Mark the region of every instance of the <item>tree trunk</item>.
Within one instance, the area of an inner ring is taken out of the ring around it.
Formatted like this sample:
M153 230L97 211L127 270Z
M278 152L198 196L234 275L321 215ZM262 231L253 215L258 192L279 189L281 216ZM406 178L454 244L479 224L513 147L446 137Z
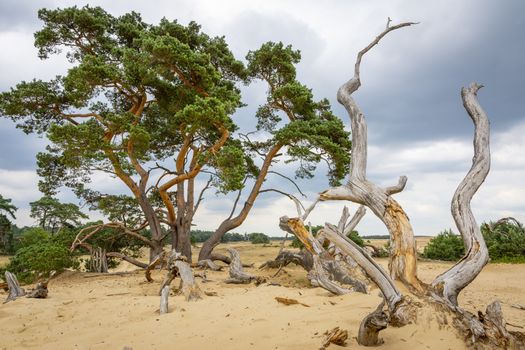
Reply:
M93 249L91 253L91 258L89 271L91 272L102 273L108 273L108 266L107 259L106 250L100 247L96 247L98 248Z
M207 240L204 243L199 254L199 260L209 259L213 250L220 242L224 234L235 228L240 226L244 221L253 207L254 203L258 196L268 173L270 167L274 158L282 147L282 144L276 144L270 149L266 155L258 175L254 183L246 201L242 209L237 216L232 218L235 208L235 204L229 217L223 221L211 237Z
M228 232L236 227L240 226L240 224L236 226L232 219L228 219L223 221L220 225L214 232L203 244L199 253L199 260L205 260L210 258L212 254L213 250L220 242L224 234Z
M156 256L158 256L163 250L163 243L162 243L164 236L160 223L158 216L146 195L142 190L140 195L136 197L142 210L144 214L150 230L151 234L151 244L150 248L149 261L152 262Z

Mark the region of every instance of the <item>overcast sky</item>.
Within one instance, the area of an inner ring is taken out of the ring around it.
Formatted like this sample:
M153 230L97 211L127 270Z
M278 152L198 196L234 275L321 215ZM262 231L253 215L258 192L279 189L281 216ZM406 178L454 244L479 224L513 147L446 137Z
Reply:
M474 213L479 223L511 215L525 222L525 39L525 2L520 0L482 1L371 1L359 0L305 1L107 1L21 1L1 0L0 5L0 90L4 91L22 80L49 79L66 71L67 63L61 56L40 62L33 46L33 33L41 27L36 11L42 7L54 8L88 4L101 6L116 16L132 10L141 13L146 22L155 23L164 16L185 23L194 20L210 35L224 35L235 55L240 59L266 41L280 41L302 51L302 60L298 67L298 79L313 89L316 98L329 97L336 114L349 126L349 118L335 99L336 90L351 74L356 54L384 29L387 17L391 17L394 24L403 21L415 21L421 24L391 33L364 58L361 70L362 86L355 96L367 118L369 137L369 178L382 185L393 185L401 174L409 176L406 190L395 197L407 212L417 235L433 235L446 228L455 228L450 213L450 200L457 186L471 166L473 125L461 104L460 89L474 80L486 86L477 94L491 121L492 168L488 178L472 202ZM16 224L21 225L35 224L29 216L28 203L41 197L37 187L38 177L35 172L35 155L44 148L46 140L24 134L7 120L0 121L0 194L12 199L18 209ZM277 223L280 215L295 215L295 206L288 198L263 193L258 200L249 218L236 232L262 231L271 235L281 235ZM198 229L213 229L227 216L232 198L217 197L210 192L195 219ZM255 124L254 110L265 99L264 89L254 86L243 91L243 100L249 106L237 112L235 119L246 128ZM351 203L334 202L321 204L311 215L311 223L336 222L344 203L355 209ZM306 204L328 186L325 176L326 169L320 168L313 180L298 182L307 195ZM387 234L383 225L369 212L358 227L360 234ZM100 177L97 189L115 192L127 190L114 180ZM266 185L294 193L293 186L272 175ZM76 201L70 192L65 191L58 196L63 201ZM278 166L281 172L292 172L292 166Z

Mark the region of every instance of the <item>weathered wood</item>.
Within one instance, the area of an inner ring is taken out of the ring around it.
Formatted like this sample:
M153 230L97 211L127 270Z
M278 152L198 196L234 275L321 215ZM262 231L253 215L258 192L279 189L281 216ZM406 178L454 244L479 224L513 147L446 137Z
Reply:
M341 295L349 293L353 290L344 288L332 281L323 264L322 258L318 255L313 255L313 268L308 273L308 278L313 286L320 287L324 288L332 293L337 295Z
M26 294L23 288L21 288L15 275L11 273L7 270L5 273L5 280L8 286L9 292L8 296L4 302L5 303L16 300L19 297L26 295Z
M154 281L151 275L152 270L163 263L164 263L166 254L165 251L163 251L156 256L155 256L152 262L146 267L145 276L145 277L148 282L152 282Z
M160 305L159 312L161 315L167 313L169 308L168 301L170 291L170 287L169 284L162 287L160 294L161 298L160 299Z
M311 307L308 305L300 302L295 299L286 298L282 297L275 297L275 299L276 301L285 305L301 305L307 307Z
M213 271L221 271L223 267L216 264L210 259L204 259L206 260L201 260L194 264L196 268L197 267L203 268L205 269L209 269Z
M227 249L231 257L231 261L229 267L229 274L230 278L225 281L225 283L238 284L247 284L253 281L257 281L258 277L249 274L244 272L242 263L238 251L232 248Z
M136 266L144 269L148 267L148 264L142 262L138 260L119 252L107 252L105 257L114 257L119 258Z
M45 280L47 281L39 282L35 287L35 288L29 291L26 296L28 298L47 298L48 294L48 284L49 280Z
M353 290L366 293L366 284L353 277L351 271L343 268L341 262L336 260L324 249L322 245L305 227L301 218L289 218L285 216L280 218L280 228L293 234L302 242L304 246L313 256L313 264L312 268L308 273L308 277L312 285L324 288L337 295L345 294ZM352 289L343 288L335 283L334 280L344 284L352 285Z
M383 310L385 304L384 300L377 308L376 310L364 318L361 323L358 334L357 340L360 345L369 346L375 346L383 344L383 339L379 338L379 332L384 329L388 327L389 317Z
M212 253L209 259L213 261L217 261L216 260L224 262L224 263L229 265L231 262L231 258L227 256L220 254L216 253ZM243 262L242 266L245 267L253 267L253 264L244 264Z
M487 116L479 104L477 97L477 92L482 86L474 83L468 88L463 88L461 94L464 106L475 125L474 142L474 154L472 167L458 187L452 200L451 211L464 243L466 253L464 257L451 268L440 275L432 282L430 290L435 299L443 302L453 309L457 307L457 297L460 291L473 281L481 271L488 261L488 250L478 225L471 210L470 201L486 178L490 169L489 124Z
M108 266L107 259L106 250L100 247L98 247L91 250L91 257L89 270L90 272L103 273L107 273L108 271Z
M185 297L186 301L196 301L202 299L202 293L199 287L194 278L193 273L189 264L184 261L180 260L175 260L174 265L177 270L178 275L181 277L182 283L182 291Z
M346 330L341 329L338 327L336 327L330 331L327 331L324 333L325 337L322 344L321 349L326 349L331 343L341 346L345 346L348 338L348 331Z
M389 263L390 273L393 279L398 279L421 294L424 290L424 286L417 277L417 254L413 231L407 216L401 206L390 196L403 190L406 183L406 177L400 177L398 185L382 188L370 181L366 177L367 155L367 125L364 115L351 95L360 88L360 65L363 56L382 39L385 35L394 30L416 24L412 22L408 22L388 27L380 34L365 48L358 53L354 69L354 76L339 88L337 95L338 102L344 106L351 120L352 140L352 161L350 165L350 177L348 183L342 186L331 188L320 193L319 200L348 200L368 207L385 225L390 233L392 244L392 252Z
M274 260L269 260L259 266L259 270L267 267L270 268L278 268L285 267L291 263L295 264L302 267L307 271L311 270L313 266L313 261L312 254L304 249L297 253L291 251L285 250L281 251L278 255Z
M160 306L159 310L160 314L168 313L168 301L171 283L177 276L181 276L181 290L185 297L186 301L195 301L202 298L201 291L195 280L190 266L186 261L186 257L182 255L174 250L171 251L167 264L168 266L168 272L161 285L159 293L161 297L160 300Z

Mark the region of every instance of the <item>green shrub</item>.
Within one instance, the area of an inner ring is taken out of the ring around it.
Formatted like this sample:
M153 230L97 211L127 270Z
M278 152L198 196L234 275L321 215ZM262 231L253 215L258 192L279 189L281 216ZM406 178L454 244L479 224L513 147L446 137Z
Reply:
M46 242L39 244L35 244L19 249L11 260L6 269L16 274L21 281L30 282L36 277L40 275L45 276L54 271L61 271L67 268L76 267L77 263L67 248L54 242Z
M252 233L249 235L249 239L252 244L266 244L270 243L269 237L266 235L262 233Z
M362 247L364 247L365 243L363 239L361 237L358 232L358 231L353 230L355 231L352 231L346 236L359 246Z
M78 268L78 262L75 258L69 251L69 247L74 236L73 231L63 230L53 235L46 231L40 228L29 228L24 230L18 243L18 250L4 269L16 274L17 278L22 282L31 283L37 276L46 276L53 271L61 271L67 268Z
M517 263L525 263L525 229L520 223L513 219L505 218L495 223L483 224L481 226L481 231L484 237L489 253L492 262Z
M450 229L444 231L440 233L429 241L428 245L424 248L423 257L436 260L455 261L459 260L464 254L464 245L461 237L455 234L450 230Z

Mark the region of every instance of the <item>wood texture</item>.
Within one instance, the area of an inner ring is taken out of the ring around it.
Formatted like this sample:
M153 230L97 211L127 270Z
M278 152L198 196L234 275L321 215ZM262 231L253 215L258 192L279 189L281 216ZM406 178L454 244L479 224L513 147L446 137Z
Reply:
M16 300L18 297L22 297L26 294L23 288L21 288L15 275L8 271L6 271L5 274L5 280L8 286L9 292L8 296L4 302L5 303Z
M412 21L393 26L389 26L381 33L366 47L358 53L354 69L354 76L340 87L337 94L337 99L345 108L351 120L352 144L352 161L350 167L350 178L346 185L332 188L320 193L320 200L348 200L368 207L385 225L390 233L392 245L389 267L392 278L401 280L405 284L419 293L424 293L424 286L417 277L417 255L413 231L407 216L401 206L390 196L403 190L407 180L406 177L400 177L398 184L386 188L382 188L367 179L366 175L367 163L367 125L364 115L351 95L358 90L361 84L360 77L360 65L363 56L382 39L385 35L394 30L413 25Z

